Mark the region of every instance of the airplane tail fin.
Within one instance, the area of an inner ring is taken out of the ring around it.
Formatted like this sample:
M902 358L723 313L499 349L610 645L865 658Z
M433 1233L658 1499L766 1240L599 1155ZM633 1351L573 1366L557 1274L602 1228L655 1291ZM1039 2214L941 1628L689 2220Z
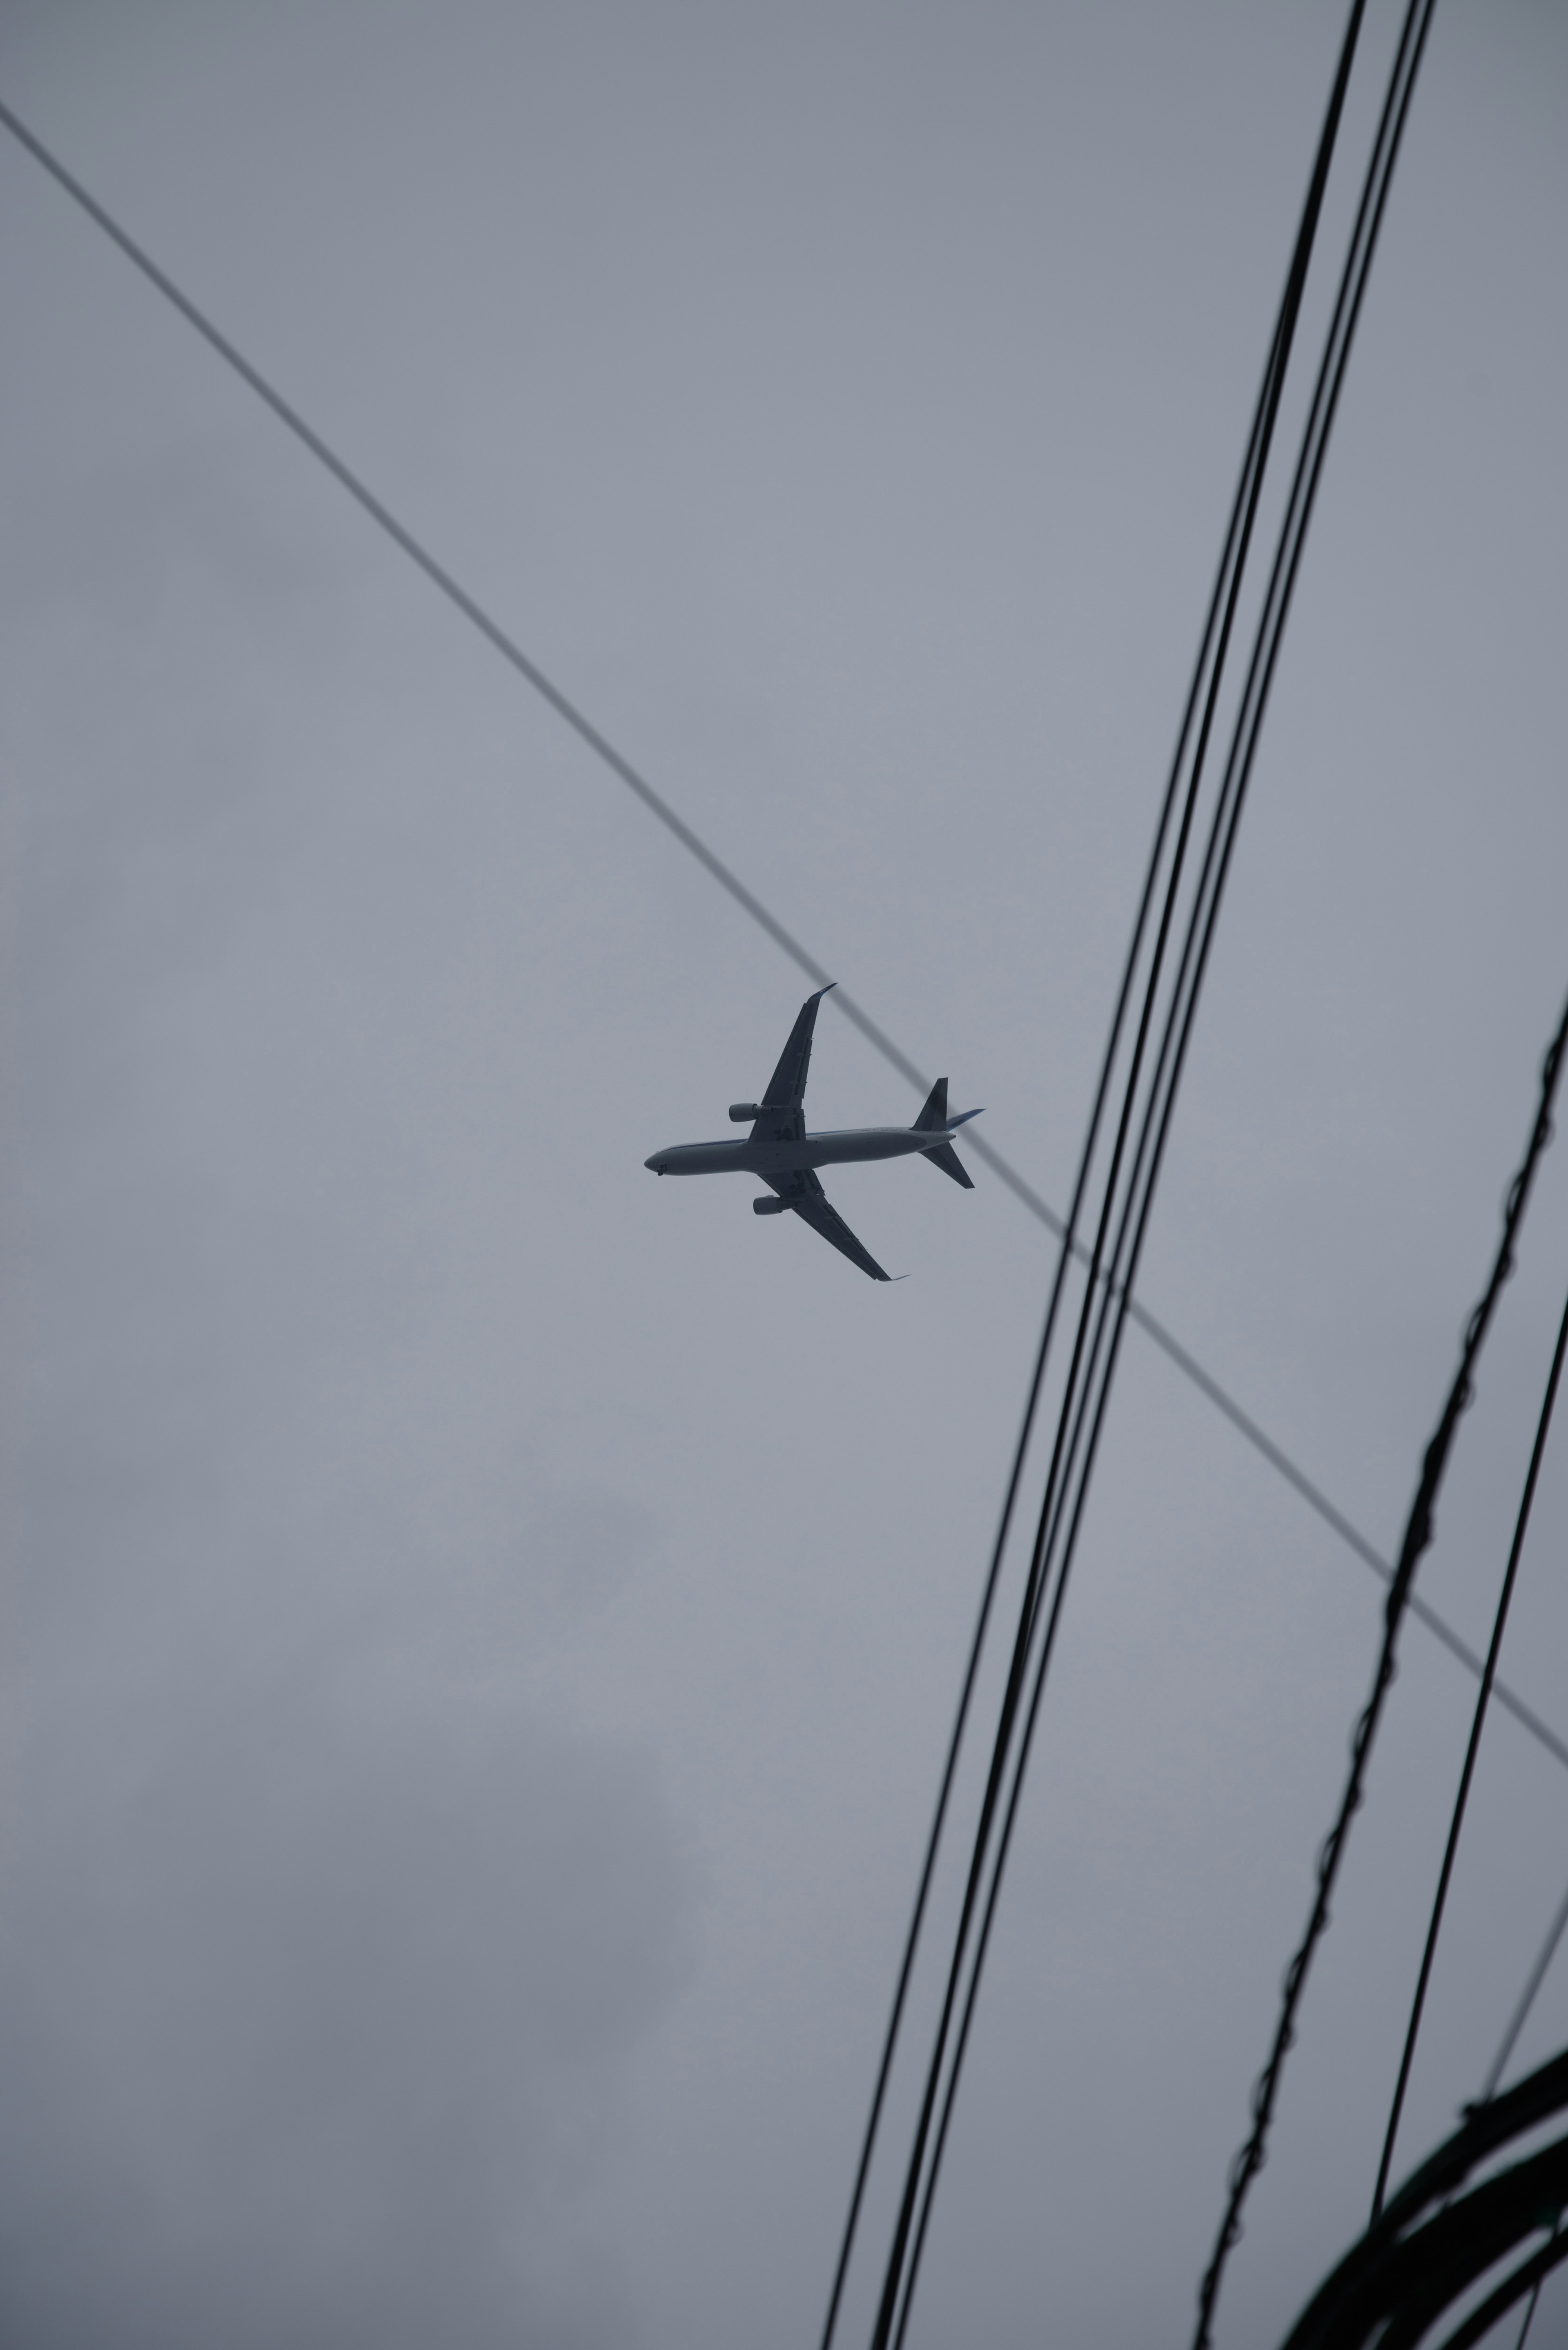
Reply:
M944 1076L936 1081L920 1113L914 1122L914 1131L945 1130L947 1127L947 1080Z
M943 1077L936 1081L919 1115L914 1123L914 1132L931 1131L945 1136L957 1125L981 1113L973 1110L956 1119L950 1119L947 1106L947 1079ZM973 1189L972 1182L949 1142L944 1140L920 1154L963 1188Z

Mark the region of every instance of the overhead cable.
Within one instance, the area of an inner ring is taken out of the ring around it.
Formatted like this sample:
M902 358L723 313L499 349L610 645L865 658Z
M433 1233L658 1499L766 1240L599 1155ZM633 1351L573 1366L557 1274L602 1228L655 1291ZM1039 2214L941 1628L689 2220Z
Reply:
M1496 1611L1491 1639L1475 1709L1412 2004L1401 2061L1390 2109L1372 2204L1372 2218L1376 2221L1382 2206L1425 2000L1487 1709L1555 1402L1568 1335L1568 1305L1565 1302Z
M1407 1597L1421 1556L1432 1540L1434 1512L1459 1418L1472 1399L1476 1367L1501 1291L1513 1271L1514 1252L1539 1160L1552 1136L1551 1116L1568 1028L1567 1007L1542 1066L1539 1106L1525 1158L1508 1192L1501 1237L1488 1285L1467 1326L1459 1366L1436 1430L1427 1449L1385 1612L1385 1629L1371 1694L1354 1732L1350 1768L1337 1814L1317 1858L1315 1894L1305 1933L1286 1970L1279 2017L1270 2054L1252 2093L1253 2128L1232 2166L1228 2199L1211 2260L1200 2290L1196 2350L1206 2345L1225 2263L1241 2230L1241 2214L1251 2180L1262 2165L1273 2106L1312 1959L1329 1921L1331 1899L1353 1819L1363 1799L1365 1779L1388 1688L1394 1677L1397 1645Z
M821 985L831 974L522 650L496 620L395 515L9 107L0 100L0 123L318 462L369 516L796 965ZM1368 1541L1139 1300L1128 1298L1127 1313L1372 1571L1386 1582L1394 1571ZM984 1135L972 1132L968 1146L1058 1241L1068 1230L1061 1218ZM842 986L832 1001L888 1064L923 1094L931 1081ZM1566 1768L1568 1745L1500 1679L1496 1700ZM1480 1676L1481 1660L1435 1610L1417 1601L1412 1609L1472 1674ZM1074 1253L1083 1262L1088 1252L1075 1239Z
M1461 2126L1406 2181L1314 2294L1286 2338L1284 2350L1407 2350L1431 2339L1444 2313L1465 2308L1460 2323L1443 2337L1442 2350L1472 2350L1528 2295L1532 2309L1541 2283L1568 2255L1560 2220L1568 2192L1568 2137L1563 2136L1467 2186L1470 2174L1560 2115L1568 2105L1568 2053L1552 2059L1496 2102L1467 2109ZM1501 2268L1506 2272L1478 2303L1465 2299ZM1523 2245L1544 2239L1511 2271L1504 2265ZM1529 2314L1514 2348L1519 2350L1529 2326Z
M1117 1194L1119 1164L1138 1095L1138 1064L1152 1017L1163 943L1175 912L1186 847L1195 815L1208 719L1200 734L1106 1191L948 1982L873 2342L901 2344L911 2303L1033 1736L1053 1653L1119 1351L1126 1310L1118 1303L1134 1284L1281 642L1387 196L1426 26L1414 7L1407 21L1366 175L1107 1260L1109 1274L1102 1297L1093 1274L1103 1260ZM1045 1599L1053 1553L1060 1549L1054 1589L1012 1777L925 2182L918 2180L925 2139L937 2095L944 2043L956 1996L1026 1666ZM898 2273L910 2224L915 2228L902 2277Z
M1078 1235L1078 1222L1152 905L1172 810L1202 689L1213 671L1216 649L1228 633L1240 578L1240 559L1253 515L1281 382L1282 339L1294 323L1293 271L1272 343L1161 807L1082 1150L1067 1222L1051 1217L1061 1244L969 1654L906 1939L836 2264L822 2339L822 2350L830 2350L949 1803L1070 1261L1087 1263L1093 1281L1098 1269Z
M1275 378L1278 327L1201 639L1200 650L1164 797L1087 1128L1067 1222L1049 1215L1060 1243L1057 1262L961 1690L885 2039L825 2324L821 2350L830 2349L893 2057L970 1706L1012 1523L1069 1263L1075 1258L1094 1265L1077 1233L1078 1219L1141 949L1187 741L1233 572L1239 535L1250 495L1255 493L1259 438Z
M1538 2306L1542 2289L1550 2267L1556 2264L1555 2257L1542 2261L1539 2263L1539 2272L1534 2275L1524 2319L1515 2343L1515 2350L1525 2350ZM1560 2210L1554 2216L1547 2252L1555 2256L1562 2226L1562 2213Z
M1051 1466L1023 1613L1018 1658L1034 1635L1054 1553L1060 1543L1060 1560L1002 1827L931 2159L898 2334L902 2339L960 2074L1018 1804L1096 1461L1126 1319L1116 1295L1133 1288L1209 953L1293 592L1376 242L1397 134L1388 142L1388 106L1368 171L1274 558L1192 906L1119 1216L1103 1301L1088 1291ZM1112 1162L1096 1253L1100 1250L1116 1191L1116 1166ZM1010 1684L999 1733L999 1754L1011 1731L1005 1714L1016 1698ZM1172 869L1168 914L1176 910L1179 869ZM1189 816L1196 809L1199 772L1194 765ZM1130 1118L1137 1076L1133 1071L1123 1119ZM1346 47L1352 47L1359 9L1353 9ZM1078 1362L1093 1318L1081 1379Z

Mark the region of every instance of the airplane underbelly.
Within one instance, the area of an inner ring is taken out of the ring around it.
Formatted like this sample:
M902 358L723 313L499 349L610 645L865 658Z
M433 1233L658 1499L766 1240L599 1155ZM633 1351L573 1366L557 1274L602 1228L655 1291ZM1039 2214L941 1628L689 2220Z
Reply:
M791 1140L752 1144L747 1155L747 1166L754 1171L769 1173L788 1173L813 1167L819 1162L812 1156L812 1146L808 1142Z
M663 1154L664 1163L661 1171L671 1174L696 1174L722 1171L746 1171L753 1162L745 1153L745 1145L725 1141L707 1144L675 1146Z
M810 1136L801 1147L811 1155L802 1162L814 1167L878 1160L904 1155L920 1147L905 1129L865 1129Z

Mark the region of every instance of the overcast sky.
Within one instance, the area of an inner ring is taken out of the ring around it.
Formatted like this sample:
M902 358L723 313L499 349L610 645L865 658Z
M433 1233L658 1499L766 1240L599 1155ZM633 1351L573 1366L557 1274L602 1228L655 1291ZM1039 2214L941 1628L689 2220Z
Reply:
M0 139L0 2342L17 2350L762 2350L814 2343L1051 1263L1050 1243L976 1164L969 1195L909 1161L835 1174L829 1193L874 1254L909 1279L872 1285L792 1218L759 1222L745 1183L658 1183L642 1168L765 1083L805 984L768 941L342 495L31 161ZM1341 27L1340 5L2 5L0 92L1049 1198L1064 1201ZM1525 0L1440 0L1290 629L1141 1278L1142 1295L1386 1551L1397 1542L1568 987L1568 13ZM1130 1334L961 2103L910 2345L1181 2342L1376 1648L1373 1577L1137 1332ZM1473 1686L1417 1624L1237 2257L1219 2338L1279 2335L1364 2220ZM1568 1874L1568 1772L1498 1714L1483 1751L1407 2108L1399 2168L1478 2091ZM1568 1275L1568 1149L1548 1159L1421 1586L1483 1648ZM1568 1736L1568 1430L1548 1455L1503 1671ZM830 1010L812 1069L814 1124L911 1118L912 1092ZM1372 0L1324 253L1334 265L1394 33L1392 0ZM1568 1952L1548 1979L1517 2065L1568 2039ZM863 2341L891 2175L879 2173L844 2341Z

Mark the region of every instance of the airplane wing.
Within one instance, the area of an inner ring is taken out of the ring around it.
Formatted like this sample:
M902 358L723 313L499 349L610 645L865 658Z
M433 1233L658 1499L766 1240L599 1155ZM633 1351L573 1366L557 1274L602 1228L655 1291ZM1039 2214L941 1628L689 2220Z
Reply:
M777 1176L764 1175L763 1179L804 1221L873 1279L887 1283L890 1278L874 1260L827 1201L818 1179L811 1170L805 1170Z
M831 983L804 1003L761 1104L763 1107L798 1107L804 1099L815 1020L821 999L836 983Z

